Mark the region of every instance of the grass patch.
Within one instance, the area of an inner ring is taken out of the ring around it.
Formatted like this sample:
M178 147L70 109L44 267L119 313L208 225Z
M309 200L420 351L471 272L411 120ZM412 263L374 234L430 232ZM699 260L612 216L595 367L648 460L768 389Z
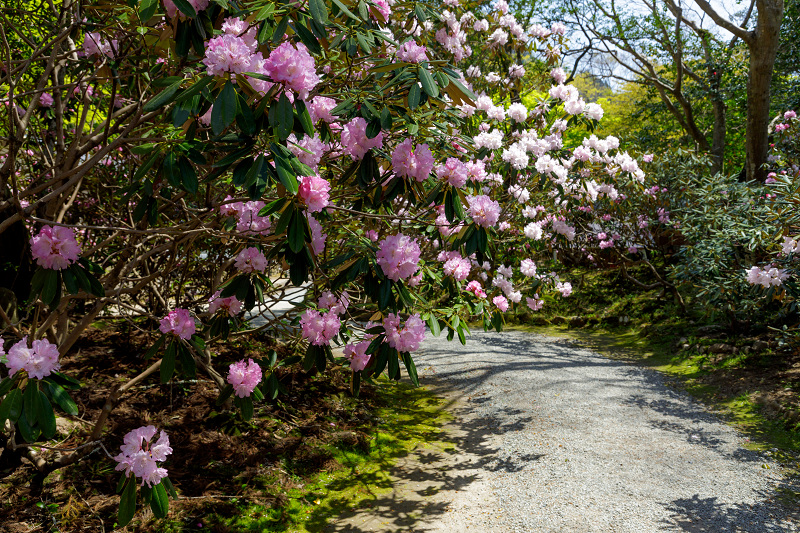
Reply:
M409 384L381 380L381 386L371 390L372 426L362 432L331 432L327 441L313 446L304 454L281 458L279 467L270 469L269 474L254 478L249 489L258 489L269 503L246 498L229 500L221 505L217 502L197 509L188 516L159 521L154 529L161 532L202 531L315 532L322 530L329 518L370 506L370 502L392 490L394 483L389 473L397 460L419 446L445 450L452 447L441 428L450 415L443 410L443 400L424 388L415 388Z

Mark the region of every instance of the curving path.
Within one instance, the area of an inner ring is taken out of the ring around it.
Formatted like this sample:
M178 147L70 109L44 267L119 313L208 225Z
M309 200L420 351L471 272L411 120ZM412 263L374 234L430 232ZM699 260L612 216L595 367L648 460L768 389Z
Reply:
M394 469L395 487L390 494L376 496L372 508L337 518L327 531L548 532L654 532L659 531L772 533L800 531L797 503L784 495L800 490L800 480L785 478L780 466L767 455L745 449L745 438L685 394L671 388L661 374L577 348L569 341L520 332L474 333L465 346L430 336L416 360L421 379L447 396L454 418L446 429L455 451L421 447Z

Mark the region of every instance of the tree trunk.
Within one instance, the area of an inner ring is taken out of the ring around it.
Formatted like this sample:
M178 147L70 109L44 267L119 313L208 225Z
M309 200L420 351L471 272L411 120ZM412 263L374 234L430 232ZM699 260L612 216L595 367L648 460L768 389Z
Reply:
M711 172L715 174L723 171L723 161L726 142L726 105L719 91L719 73L714 72L715 77L712 80L712 90L714 91L712 95L713 117L714 117L711 148L712 162Z
M747 120L745 150L746 154L745 171L747 180L764 181L767 173L765 167L769 147L768 134L768 127L770 119L770 86L774 64L780 41L780 27L783 16L784 0L757 0L757 22L749 48L750 53L749 76L747 90Z

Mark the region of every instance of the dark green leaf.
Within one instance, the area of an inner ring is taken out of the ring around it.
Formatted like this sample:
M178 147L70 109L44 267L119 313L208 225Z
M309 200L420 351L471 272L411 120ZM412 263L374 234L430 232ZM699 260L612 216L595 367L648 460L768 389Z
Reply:
M354 20L359 21L360 19L349 10L341 1L337 0L332 0L333 4L334 4L338 7L340 11L350 18Z
M224 388L221 390L219 395L216 401L216 405L219 406L229 399L234 392L232 384L226 384Z
M408 98L408 104L410 109L414 109L418 106L420 102L421 90L419 84L414 81L409 89Z
M410 353L406 352L402 352L402 358L409 377L414 385L418 387L419 385L419 381L417 371L413 360Z
M178 500L178 495L172 483L167 476L166 478L162 478L161 484L163 484L168 493L174 500Z
M167 346L160 368L160 377L162 383L167 383L171 378L174 373L176 358L176 344L177 340L172 340Z
M299 99L295 99L295 107L297 111L298 118L302 126L305 133L309 135L313 135L314 131L314 127L311 118L310 114L304 102Z
M16 381L13 377L5 377L0 382L0 398L6 395L11 389L14 385ZM2 424L2 420L0 420L0 427Z
M0 404L0 425L7 419L14 423L18 420L22 412L22 394L19 388L15 388L9 393L7 395Z
M168 497L167 492L164 487L162 482L153 487L150 505L154 515L158 518L163 518L167 516L168 510Z
M144 356L144 359L147 360L153 357L162 346L166 339L166 335L162 334L158 340L148 349Z
M400 380L400 374L399 359L397 350L391 347L388 351L388 375L389 379L396 380Z
M181 176L183 189L192 194L196 194L199 186L197 176L194 169L187 157L181 157L178 161L178 168Z
M154 14L159 4L158 0L141 0L139 7L139 17L141 22L147 22Z
M41 297L42 301L52 307L54 303L57 303L58 294L60 287L60 275L59 271L48 269L44 279L44 284L42 288Z
M73 265L71 264L69 268L62 271L62 278L65 286L67 290L70 294L76 294L79 290L78 282L74 274L71 269Z
M437 318L431 313L428 318L427 322L432 334L435 336L439 335L441 331L439 323Z
M192 5L186 0L173 0L173 2L178 9L185 15L190 18L193 18L197 16L197 13Z
M174 100L179 103L184 101L195 96L201 92L205 87L212 83L216 79L212 76L207 76L202 78L189 87L185 90L180 93Z
M33 423L28 420L23 412L19 419L17 423L18 428L21 435L26 442L33 442L37 440L41 433L41 430Z
M135 514L136 498L136 482L135 477L132 476L127 478L127 481L125 487L121 496L117 519L117 525L122 527L128 524Z
M278 24L274 31L272 35L272 42L277 45L282 40L288 26L289 20L289 16L284 16Z
M237 106L237 96L236 91L232 83L228 80L215 101L212 111L211 123L213 134L218 135L233 122L236 116Z
M278 101L277 108L277 129L280 140L285 140L291 133L293 128L294 122L293 106L285 93L282 93Z
M38 380L29 380L23 394L23 413L27 419L29 421L35 424L39 417L40 405L40 397L38 387Z
M422 87L429 96L434 97L439 97L439 89L436 83L424 64L420 64L418 67L418 71L419 79L422 85Z
M75 416L79 414L77 406L63 387L58 384L53 382L49 382L48 387L51 397L62 410L68 414Z
M154 111L171 102L174 98L177 92L184 80L181 77L181 79L172 84L158 94L146 103L143 108L144 113Z
M309 10L313 18L317 23L322 24L326 24L328 21L328 12L327 7L324 0L309 0Z
M39 391L39 409L38 424L41 428L44 437L49 440L56 434L56 421L53 409L47 397L43 392Z
M319 42L312 32L301 23L296 21L294 28L296 34L312 54L319 55L322 50Z
M305 245L305 241L307 222L306 218L301 211L295 211L292 221L290 222L287 235L290 249L295 253L299 253Z

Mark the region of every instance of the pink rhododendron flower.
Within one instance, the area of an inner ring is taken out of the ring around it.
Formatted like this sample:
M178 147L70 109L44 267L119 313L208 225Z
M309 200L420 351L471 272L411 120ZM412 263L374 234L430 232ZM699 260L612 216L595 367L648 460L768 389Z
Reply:
M264 235L269 233L271 226L271 220L267 217L262 217L257 214L266 204L262 201L250 201L246 202L238 202L220 205L220 213L224 216L236 216L237 220L236 231L247 234L256 233ZM231 199L228 196L226 200Z
M175 335L184 340L189 340L196 330L195 320L187 309L177 308L169 312L169 314L161 319L159 328L162 333Z
M8 350L6 366L9 370L10 377L20 370L25 370L29 377L41 380L60 368L58 347L45 339L33 340L31 348L28 348L28 337L25 336ZM2 355L2 338L0 338L0 355Z
M209 313L213 314L221 309L227 312L232 317L236 316L242 310L242 303L235 296L231 296L223 298L221 296L221 291L216 291L209 299Z
M226 33L210 39L206 46L206 54L202 62L206 65L208 74L212 76L222 76L226 72L237 74L258 70L253 65L254 59L261 59L260 53L253 55L253 50L242 37Z
M326 149L326 144L322 142L318 135L313 136L305 135L299 141L294 134L290 134L287 145L290 151L303 163L309 166L311 169L316 171L323 156Z
M310 229L311 229L311 248L315 256L316 255L320 255L325 249L327 234L323 232L321 224L315 219L313 215L306 213Z
M351 156L352 160L361 160L369 149L374 148L380 148L383 144L383 133L379 132L374 138L369 139L366 134L366 130L367 124L365 119L361 117L355 117L349 123L344 126L341 136L341 142L345 153Z
M502 312L508 311L509 304L508 300L503 296L495 296L492 300L493 304Z
M345 346L343 351L345 356L350 362L350 367L352 371L359 371L364 370L370 361L371 355L366 353L371 341L367 340L364 340L354 345L349 343Z
M784 113L784 119L786 120L790 120L796 118L797 116L796 112L793 110L789 110Z
M412 63L418 63L422 61L429 61L426 52L427 50L425 46L420 46L412 39L402 44L400 48L397 51L397 56L400 60Z
M535 294L533 298L526 298L526 303L529 308L534 311L540 310L544 306L544 301L539 298L538 294Z
M40 96L39 102L41 106L46 107L50 107L54 104L54 100L53 96L48 93L42 93Z
M102 37L100 33L93 32L85 33L83 48L83 52L87 57L98 56L107 56L110 60L114 58L118 49L118 44L116 40L108 41Z
M752 268L746 271L747 282L753 285L757 284L767 288L771 286L780 286L789 276L785 269L779 269L774 267L762 269L754 265Z
M262 379L263 373L259 365L250 358L246 363L244 359L229 366L229 372L227 378L227 382L232 385L236 396L240 398L249 397Z
M75 238L74 229L60 226L51 227L46 225L42 227L38 235L30 238L31 252L38 265L48 269L61 270L78 260L81 249Z
M416 240L399 232L398 234L388 236L379 243L379 250L377 253L377 262L386 276L393 281L398 281L412 276L417 270L420 257L420 248Z
M537 267L534 261L528 258L521 260L520 268L520 272L524 275L528 277L532 277L536 276L537 272Z
M487 297L485 292L482 287L481 283L475 280L469 282L465 288L466 292L470 292L477 297L482 299Z
M436 173L438 177L453 186L459 188L463 187L466 183L468 178L468 173L465 164L456 158L448 158L445 163L438 166L436 170Z
M240 272L245 273L263 272L267 266L267 261L263 253L254 247L248 247L241 251L237 256L234 265Z
M443 263L443 271L445 275L452 276L458 281L462 281L466 279L470 273L471 267L470 261L467 259L462 257L458 251L442 251L437 258L437 259Z
M327 180L316 175L312 176L298 176L299 185L298 194L305 204L311 213L318 212L328 206L329 202L329 193L331 186Z
M320 309L327 309L338 315L344 314L349 306L350 301L350 297L347 292L344 292L338 297L330 291L325 291L321 296L317 304Z
M331 98L320 96L316 96L307 107L312 119L313 124L322 119L325 123L332 123L338 119L334 116L330 112L336 105L336 101Z
M572 291L572 287L571 283L567 282L557 282L555 286L556 290L561 293L562 297L567 297L571 295Z
M141 479L142 487L145 483L150 487L159 484L167 475L167 470L158 466L157 462L165 461L172 452L167 434L162 430L158 441L151 445L151 441L158 430L151 425L145 427L141 427L126 434L123 440L124 444L120 447L121 453L113 458L119 463L114 470L124 470L127 478L132 473Z
M488 195L479 195L477 196L467 196L467 201L469 205L468 212L475 223L482 227L487 228L492 227L498 223L501 209L499 203L493 200Z
M386 340L390 347L397 349L400 352L410 352L418 350L420 344L424 338L425 334L425 326L418 313L410 316L401 328L401 317L391 312L383 321L383 324L386 336Z
M301 318L300 323L302 330L302 337L309 340L311 344L319 346L328 345L333 338L338 334L341 326L341 322L339 317L335 312L331 311L323 313L313 309L308 309Z
M306 99L309 93L321 81L316 72L316 67L314 59L308 52L306 47L301 43L294 45L288 41L284 41L281 45L272 51L264 64L265 72L276 82L281 83L287 88L297 93L301 99Z
M434 158L427 144L417 144L415 149L411 138L406 138L403 142L397 145L392 155L392 165L397 176L410 177L416 179L416 181L421 182L428 178L434 166Z

